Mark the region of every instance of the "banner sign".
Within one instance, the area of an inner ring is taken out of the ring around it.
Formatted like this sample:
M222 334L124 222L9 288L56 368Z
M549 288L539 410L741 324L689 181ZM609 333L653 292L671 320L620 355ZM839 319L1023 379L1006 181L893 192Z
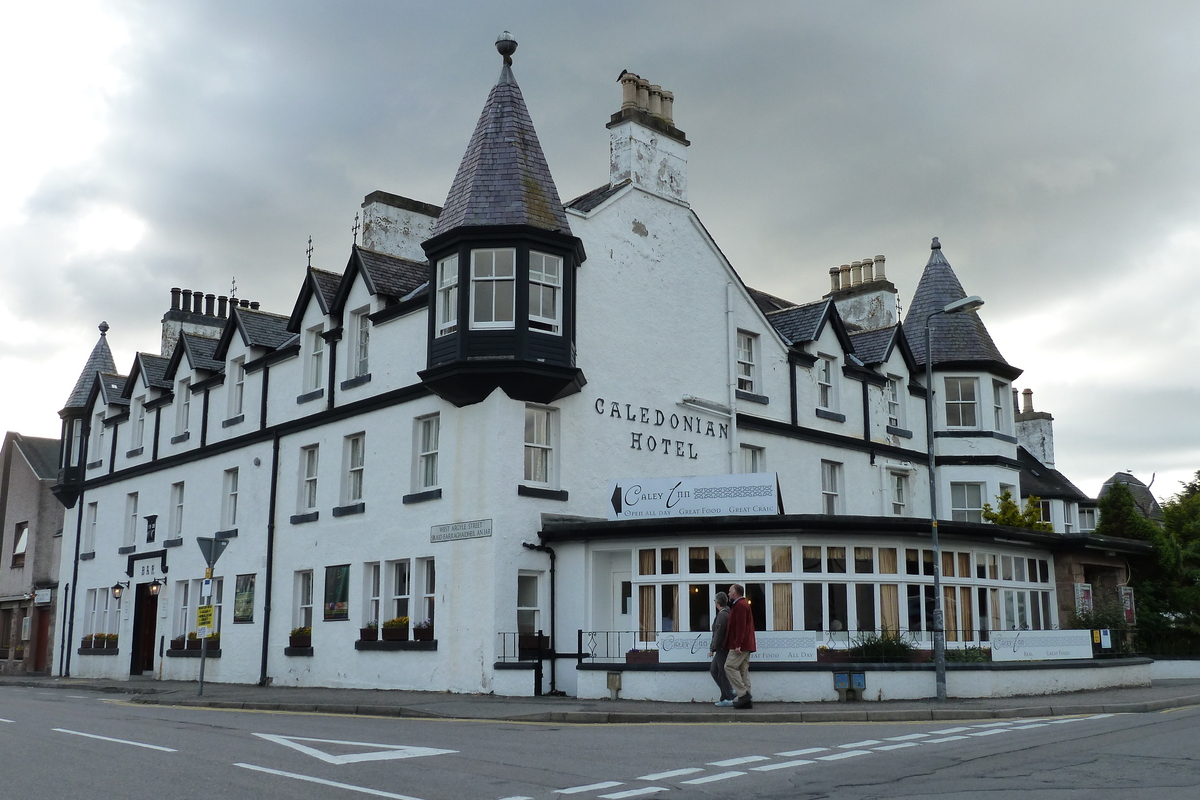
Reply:
M751 662L817 661L816 631L764 631L755 633L757 651L751 655ZM711 631L694 631L690 632L663 632L656 634L660 662L708 662L708 646L711 639Z
M992 661L1014 661L1070 659L1092 659L1092 636L1089 630L1048 630L1046 631L995 631L990 634Z
M776 473L752 473L709 476L627 479L609 481L608 520L669 517L747 515L777 515L783 512Z

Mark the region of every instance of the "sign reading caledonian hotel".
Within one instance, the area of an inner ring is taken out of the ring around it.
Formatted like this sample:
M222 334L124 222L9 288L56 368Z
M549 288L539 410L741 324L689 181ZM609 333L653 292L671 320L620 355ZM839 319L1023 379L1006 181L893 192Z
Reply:
M783 513L776 472L727 475L629 479L609 481L610 502L608 520L668 517L742 515L775 515Z

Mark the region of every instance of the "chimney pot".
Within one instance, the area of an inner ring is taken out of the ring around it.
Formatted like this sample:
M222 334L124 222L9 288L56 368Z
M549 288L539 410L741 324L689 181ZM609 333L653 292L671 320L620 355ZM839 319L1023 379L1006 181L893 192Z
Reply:
M875 280L881 281L886 280L885 269L885 255L876 255L874 258L874 274Z
M874 278L873 271L873 260L869 257L862 261L862 279L863 283L873 282Z
M171 310L179 310L180 306L180 299L181 289L176 287L171 289Z
M250 301L244 298L239 300L240 307L245 308L250 308Z
M193 306L191 310L195 313L199 314L202 313L203 293L197 290L193 290L192 293Z
M217 303L217 317L224 320L227 316L227 310L228 298L225 296L219 296Z
M637 108L642 111L649 111L649 82L645 79L639 77L637 81Z
M626 71L620 76L619 81L622 86L622 99L621 110L634 110L637 106L637 84L639 77L634 73Z
M654 116L661 118L661 85L649 85L649 113Z
M840 281L840 288L847 289L851 286L851 264L844 264L839 267Z
M851 274L851 286L859 286L862 282L862 261L853 261L851 264L850 276Z
M248 304L251 310L259 310L261 304L257 301L252 301Z
M661 104L662 118L668 123L673 124L673 93L665 90L661 92Z
M832 266L829 270L831 285L831 292L837 292L840 288L840 269L836 266Z
M1034 392L1030 389L1027 388L1022 391L1022 413L1032 413L1034 410L1032 398Z
M185 312L190 312L192 304L191 299L192 294L191 290L184 289L181 290L182 300L181 310Z
M205 315L210 317L214 316L214 312L215 294L205 294Z

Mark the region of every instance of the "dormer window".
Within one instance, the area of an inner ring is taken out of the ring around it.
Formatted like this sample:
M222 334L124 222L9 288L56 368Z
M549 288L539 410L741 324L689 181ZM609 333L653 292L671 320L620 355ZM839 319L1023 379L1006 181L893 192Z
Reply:
M515 260L516 252L514 248L472 250L471 315L471 327L475 329L493 328L510 329L514 327L515 289Z
M235 360L231 363L231 375L229 417L233 418L243 413L245 374L245 362L243 357Z
M306 366L305 385L306 391L314 391L322 388L323 384L324 364L324 340L322 336L322 326L318 325L306 331L308 356Z
M143 447L145 426L145 396L138 396L133 403L133 411L132 415L133 419L131 439L131 444L133 449Z
M176 427L176 434L181 435L188 432L190 420L190 400L191 396L190 387L190 380L185 378L179 381L175 397L177 410Z
M561 334L561 305L559 300L562 283L562 258L534 251L529 255L529 328L556 334Z
M442 336L456 332L458 328L458 270L459 260L457 254L438 261L436 307L436 336Z
M351 318L351 357L348 378L362 377L369 373L369 351L370 329L369 308L365 307L352 313Z
M816 366L817 372L818 394L818 407L827 410L834 410L837 402L836 389L834 381L836 361L832 356L821 355Z

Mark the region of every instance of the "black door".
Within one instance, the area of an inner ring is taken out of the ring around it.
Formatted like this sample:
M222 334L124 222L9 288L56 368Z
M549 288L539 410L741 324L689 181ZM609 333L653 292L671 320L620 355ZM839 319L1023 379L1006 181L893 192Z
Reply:
M131 664L130 671L132 675L139 675L146 671L153 671L154 665L158 596L150 593L148 582L136 586Z

